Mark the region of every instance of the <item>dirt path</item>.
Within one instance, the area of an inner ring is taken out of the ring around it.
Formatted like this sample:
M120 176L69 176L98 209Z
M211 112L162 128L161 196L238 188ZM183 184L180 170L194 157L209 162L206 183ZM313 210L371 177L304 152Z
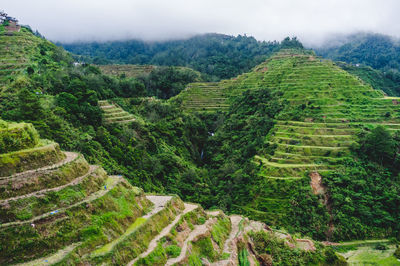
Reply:
M35 174L36 175L41 173L45 171L47 171L58 168L76 159L79 155L78 153L70 152L64 152L65 156L66 155L65 159L57 163L51 165L36 169L30 170L12 175L4 177L0 177L0 182L3 180L7 180L8 183L10 179L20 179L25 178L29 175Z
M154 208L148 213L144 216L142 217L147 219L149 218L153 215L157 213L162 210L167 203L172 199L172 196L159 196L147 195L146 198L151 201L154 205Z
M314 194L316 195L321 194L325 196L326 190L322 183L322 179L321 175L317 172L311 172L309 175L311 179L310 184Z
M7 205L10 201L14 201L19 199L26 198L34 196L39 197L43 196L48 192L56 192L66 187L75 185L79 183L84 179L94 172L95 170L99 168L99 166L95 165L90 165L90 167L87 173L86 174L75 179L69 183L58 187L50 188L42 190L27 194L14 197L3 200L0 201L0 205L5 206L3 205Z
M130 266L134 265L136 261L149 255L157 246L158 241L163 237L167 235L168 235L171 230L179 221L181 217L187 213L192 211L196 209L198 205L189 204L185 203L184 205L185 207L184 211L182 213L175 217L175 219L166 227L154 238L150 242L147 250L141 254L136 258L127 264ZM154 214L155 213L151 214L154 215Z
M326 234L327 239L330 239L332 235L335 228L333 220L332 209L331 203L329 199L329 194L327 193L327 189L323 184L321 175L317 172L311 172L309 175L311 180L310 185L313 191L313 194L318 195L322 195L324 199L323 205L324 204L325 205L329 215L328 228L328 229L325 234Z
M220 214L221 213L223 212L220 210L216 210L214 211L206 211L207 214L212 216L216 216Z
M172 265L181 261L186 257L186 255L188 248L189 242L193 241L198 235L205 234L217 220L216 218L210 218L205 223L201 225L197 225L190 233L184 242L181 251L180 255L178 257L169 259L166 263L165 265Z
M237 263L237 257L238 257L235 239L238 236L239 232L239 225L240 221L242 221L243 217L236 215L232 215L231 217L230 215L231 225L231 231L229 236L224 245L223 253L228 253L231 255L228 259L215 262L210 265L217 266L236 265Z
M2 224L0 224L0 229L11 226L20 225L28 223L33 223L38 220L48 217L52 215L59 214L64 212L69 209L79 205L93 201L103 196L115 187L119 183L124 181L124 178L120 176L110 176L108 180L106 181L107 185L107 189L102 189L92 194L88 197L81 201L67 207L40 215L26 221L13 222Z

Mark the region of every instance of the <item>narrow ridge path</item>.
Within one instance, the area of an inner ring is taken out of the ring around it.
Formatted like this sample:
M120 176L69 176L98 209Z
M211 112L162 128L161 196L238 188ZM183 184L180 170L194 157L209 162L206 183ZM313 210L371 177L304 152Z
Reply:
M236 248L235 239L239 233L239 224L242 220L244 218L238 215L232 215L231 217L230 215L231 225L231 231L229 236L224 245L223 253L229 253L230 257L227 259L215 262L210 265L217 266L236 265L235 263L237 260L237 252Z
M78 153L72 152L64 152L65 156L67 157L63 160L57 163L50 165L42 167L43 168L34 169L11 175L10 176L0 177L0 180L10 179L14 179L23 178L30 174L37 173L58 168L76 159L79 155Z
M79 183L84 179L90 175L96 170L100 167L96 165L90 165L88 172L86 174L76 178L69 183L63 185L58 187L50 188L42 190L27 194L14 197L3 200L0 200L0 205L6 205L8 202L13 201L24 198L35 196L39 197L44 195L46 193L51 191L56 192L66 187L78 184Z
M107 189L102 189L94 193L93 193L82 201L76 203L67 207L63 208L62 208L57 211L57 214L62 213L69 209L79 205L93 201L103 196L115 187L119 183L124 181L124 179L120 176L109 176L109 179L106 181L107 185ZM16 222L12 222L3 224L0 224L0 229L7 227L16 225L20 225L28 223L32 223L36 221L50 216L54 214L56 214L52 211L33 218L29 220Z
M167 235L168 235L171 230L179 221L181 217L187 213L192 211L199 207L198 206L198 205L184 203L185 208L183 212L177 216L175 218L169 225L162 229L162 231L154 238L150 242L147 250L141 254L136 258L126 265L130 266L134 265L136 261L149 255L157 246L159 240L163 237Z
M154 207L150 212L142 217L148 219L149 218L153 215L157 213L162 210L165 206L172 198L172 196L161 196L147 195L146 198L151 201L154 205Z

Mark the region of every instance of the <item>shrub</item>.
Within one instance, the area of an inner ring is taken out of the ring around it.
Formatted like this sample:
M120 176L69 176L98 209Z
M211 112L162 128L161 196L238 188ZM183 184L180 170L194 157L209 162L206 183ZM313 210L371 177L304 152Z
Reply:
M400 247L398 247L394 253L394 256L398 259L400 259Z
M166 252L167 253L169 257L175 258L179 256L181 252L181 248L178 246L174 245L170 245L165 248Z

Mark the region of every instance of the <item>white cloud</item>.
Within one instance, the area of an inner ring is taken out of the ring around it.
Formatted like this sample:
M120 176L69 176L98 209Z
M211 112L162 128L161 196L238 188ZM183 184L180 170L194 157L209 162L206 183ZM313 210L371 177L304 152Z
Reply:
M12 16L17 17L22 24L28 24L37 29L49 39L59 41L96 40L112 40L132 38L141 38L147 40L156 40L182 38L199 33L216 32L236 35L245 33L261 40L280 40L287 36L297 36L306 43L318 43L329 34L344 33L350 33L356 31L372 31L400 37L400 20L397 13L400 9L400 1L393 0L258 0L135 0L21 0L5 1L1 5L4 10Z

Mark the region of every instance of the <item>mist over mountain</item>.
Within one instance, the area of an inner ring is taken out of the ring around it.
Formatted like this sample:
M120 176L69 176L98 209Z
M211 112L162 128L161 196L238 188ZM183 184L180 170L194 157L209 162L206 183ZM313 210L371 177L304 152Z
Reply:
M75 54L83 56L79 59L97 64L117 63L120 64L148 64L172 66L185 66L193 68L207 75L209 79L214 79L229 78L250 70L251 68L265 60L271 53L276 51L283 47L302 47L302 44L295 38L288 38L280 43L275 41L273 42L257 41L254 37L250 37L245 35L232 36L220 34L206 34L195 36L186 40L182 40L158 42L146 42L138 40L99 43L97 42L66 44L62 44L65 49Z
M306 45L313 45L321 43L332 34L348 34L358 31L369 31L392 35L399 37L400 27L398 12L400 8L400 2L395 0L344 0L326 1L306 0L298 1L284 0L280 1L266 0L233 1L191 0L187 1L177 0L166 1L154 0L145 1L133 0L98 1L94 0L81 1L75 0L62 0L58 1L46 0L20 0L18 1L3 1L1 8L19 19L22 24L28 24L42 32L49 40L66 42L87 41L110 41L136 39L140 39L148 41L161 40L173 40L191 37L198 34L217 32L231 35L246 34L265 41L281 40L287 36L298 36Z

